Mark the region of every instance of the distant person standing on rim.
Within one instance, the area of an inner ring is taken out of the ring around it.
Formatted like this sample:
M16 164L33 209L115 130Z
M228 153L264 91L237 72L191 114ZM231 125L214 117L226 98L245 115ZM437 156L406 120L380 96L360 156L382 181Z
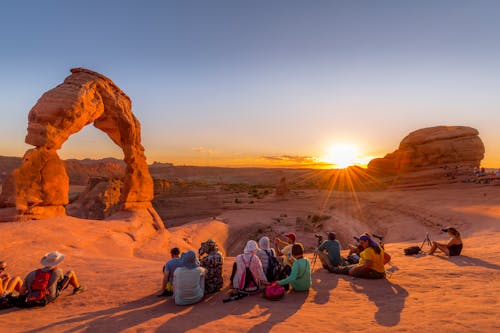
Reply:
M333 232L327 232L328 239L324 241L318 246L317 250L318 256L324 268L330 271L334 267L342 266L345 265L343 258L341 256L341 246L338 240L336 240L336 234ZM323 251L326 250L327 254Z

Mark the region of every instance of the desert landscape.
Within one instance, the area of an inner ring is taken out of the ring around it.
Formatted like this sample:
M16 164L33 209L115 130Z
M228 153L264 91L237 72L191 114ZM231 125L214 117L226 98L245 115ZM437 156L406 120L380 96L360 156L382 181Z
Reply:
M231 204L215 217L192 221L158 232L145 222L149 217L138 215L124 216L120 219L102 221L63 217L37 221L0 223L1 233L6 241L2 242L2 259L9 261L9 272L22 275L39 265L38 260L47 251L57 249L67 255L63 268L75 270L87 289L83 294L72 296L67 291L54 303L44 308L1 310L0 315L1 326L5 332L196 332L208 330L235 332L296 332L308 330L365 331L368 324L373 332L413 332L438 328L443 332L491 332L499 330L497 311L500 285L498 278L500 247L496 245L500 212L500 186L456 183L427 188L393 191L348 193L313 190L293 192L286 198L269 196L251 204ZM335 229L343 246L352 241L352 236L368 230L384 235L388 252L392 255L393 273L384 281L371 281L331 274L316 264L313 274L313 286L308 293L291 292L281 301L273 302L256 295L228 303L221 302L228 294L229 276L234 256L241 252L246 240L264 235L275 236L291 230L296 231L299 241L305 244L310 260L316 241L313 233ZM224 290L192 306L182 307L174 304L172 299L159 298L162 267L172 246L179 246L182 250L195 249L208 238L216 240L225 254L224 273ZM465 247L462 256L450 258L440 255L403 256L403 248L421 243L428 231L432 240L442 240L446 237L438 231L445 225L454 225L463 233ZM298 220L314 214L328 215L319 228L296 225Z
M490 0L422 2L382 0L376 2L324 1L88 1L81 3L62 1L23 1L4 3L1 12L0 96L0 333L28 333L123 332L127 333L262 332L414 332L485 333L500 332L500 147L499 114L500 3ZM264 296L264 290L243 290L247 263L237 255L254 250L254 243L266 235L272 243L293 238L303 246L305 261L300 246L290 249L297 261L290 275L304 279L276 301ZM199 283L201 271L193 260L204 253L220 267L219 251L223 258L223 282L221 291L203 296L200 288L184 295L191 305L179 305L179 284ZM30 285L57 280L70 285L53 302L28 308L21 291L4 292L4 280L18 276ZM368 274L369 279L331 273L347 269L323 266L317 251L321 240L339 240L343 258L355 244L367 248L351 275ZM163 271L174 247L180 248L183 267L171 272L174 297ZM433 241L446 242L453 233L454 249L462 252L455 256L430 251ZM60 270L29 272L59 264L63 272L73 271L65 281ZM241 284L235 289L230 277L236 265ZM408 247L421 247L417 254L404 255ZM383 254L373 240L383 242Z

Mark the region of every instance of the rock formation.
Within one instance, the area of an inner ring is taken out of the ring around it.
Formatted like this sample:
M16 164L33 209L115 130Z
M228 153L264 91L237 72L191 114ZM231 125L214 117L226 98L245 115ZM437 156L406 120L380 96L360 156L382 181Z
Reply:
M167 193L170 191L171 185L169 181L165 179L153 178L154 184L154 194L162 194Z
M148 209L154 217L159 218L151 205L153 194L153 181L150 175L141 143L140 124L131 111L131 99L108 78L98 73L81 68L71 69L71 75L67 77L63 83L43 94L29 113L26 143L36 146L25 154L22 166L14 171L10 179L14 193L4 193L4 197L13 197L19 215L25 218L38 219L64 213L64 207L68 202L68 181L64 167L56 152L69 137L91 123L109 136L112 141L122 148L126 165L126 171L121 201L122 209ZM160 228L162 223L158 223Z
M288 186L286 181L286 177L282 177L279 184L277 186L275 191L275 195L278 196L284 196L290 192L290 190Z
M439 126L420 129L409 134L402 140L398 149L392 153L388 154L383 158L378 158L371 161L368 165L368 172L374 174L392 176L400 176L409 173L419 173L431 177L454 174L455 175L470 173L473 168L479 166L481 161L484 157L485 149L482 141L477 130L469 127L459 126Z
M104 219L109 217L120 210L121 202L121 196L123 184L122 180L118 178L99 177L95 177L90 179L86 188L85 191L80 194L77 199L66 207L66 210L69 215L81 218L92 219Z

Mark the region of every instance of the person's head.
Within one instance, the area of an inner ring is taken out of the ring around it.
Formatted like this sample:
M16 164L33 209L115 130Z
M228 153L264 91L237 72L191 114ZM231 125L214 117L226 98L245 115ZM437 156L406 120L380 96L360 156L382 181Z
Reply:
M257 243L253 240L248 240L244 249L244 253L251 253L255 254L258 250L259 249Z
M195 268L199 266L199 263L197 259L196 255L194 251L191 250L183 253L182 252L181 258L183 267L185 267L191 269Z
M441 229L441 231L446 232L451 236L453 237L457 237L461 235L460 234L456 228L452 227L449 227Z
M303 250L303 245L299 243L295 243L297 244L293 244L291 253L294 258L299 258L303 257L304 249Z
M58 264L64 260L65 256L61 253L57 251L52 251L54 252L47 253L40 261L41 264L46 268L55 268Z
M7 267L7 263L4 261L0 261L0 273L4 271Z
M178 258L180 254L180 252L179 248L175 247L171 249L170 252L172 258Z
M369 247L371 247L378 253L380 253L380 249L379 244L372 239L371 236L365 233L359 236L359 242L361 246L365 249Z
M329 240L333 240L332 241L336 239L336 235L335 232L328 232L327 235Z
M287 238L289 244L294 244L296 240L296 234L291 232L292 233L287 233L283 235Z
M198 252L199 252L199 255L214 253L218 252L218 248L216 243L214 240L210 239L209 239L206 241L201 243L201 245Z
M261 249L268 250L270 249L270 241L268 237L266 236L264 236L259 239L259 246Z

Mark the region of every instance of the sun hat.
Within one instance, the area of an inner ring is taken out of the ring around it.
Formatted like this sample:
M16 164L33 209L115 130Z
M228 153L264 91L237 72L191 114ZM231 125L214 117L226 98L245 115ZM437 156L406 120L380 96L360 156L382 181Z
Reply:
M47 253L40 261L41 264L45 267L53 267L57 265L64 260L65 256L61 253L57 251L52 251L54 252Z
M253 240L249 240L246 244L246 245L244 249L244 253L250 253L258 251L258 247L257 243Z
M180 259L181 259L183 263L183 267L190 268L190 269L195 268L199 266L199 263L196 257L196 255L194 251L191 250L183 253L182 254Z
M287 233L285 234L284 235L284 236L292 240L292 242L295 242L296 238L296 234L294 233Z

